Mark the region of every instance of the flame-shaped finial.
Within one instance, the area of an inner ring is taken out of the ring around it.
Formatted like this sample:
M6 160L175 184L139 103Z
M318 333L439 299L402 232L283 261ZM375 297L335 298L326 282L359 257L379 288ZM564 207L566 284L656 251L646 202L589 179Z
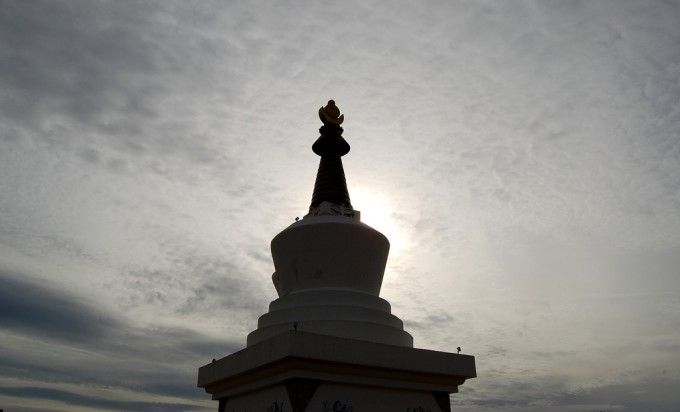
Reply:
M344 114L342 115L340 114L340 110L335 104L334 100L329 100L327 106L319 108L319 116L321 120L325 125L329 125L340 126L344 120Z

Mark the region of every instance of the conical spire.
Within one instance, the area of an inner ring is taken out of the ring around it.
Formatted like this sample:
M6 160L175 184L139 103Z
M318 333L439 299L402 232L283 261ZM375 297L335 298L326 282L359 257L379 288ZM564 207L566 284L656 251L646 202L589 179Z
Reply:
M328 105L319 109L319 116L324 124L319 130L321 135L312 146L313 151L321 157L310 208L310 214L314 214L321 206L324 201L350 211L352 207L348 191L341 157L349 152L350 146L342 136L343 129L339 126L344 119L333 100L329 100Z

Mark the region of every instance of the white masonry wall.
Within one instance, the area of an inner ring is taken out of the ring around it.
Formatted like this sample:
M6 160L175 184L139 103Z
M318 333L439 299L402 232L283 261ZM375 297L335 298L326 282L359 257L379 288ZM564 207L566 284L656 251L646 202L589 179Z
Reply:
M307 407L305 412L442 412L431 393L425 392L399 390L331 383L323 383L318 388ZM290 403L286 389L282 384L262 390L242 395L228 400L224 412L292 412L292 407Z

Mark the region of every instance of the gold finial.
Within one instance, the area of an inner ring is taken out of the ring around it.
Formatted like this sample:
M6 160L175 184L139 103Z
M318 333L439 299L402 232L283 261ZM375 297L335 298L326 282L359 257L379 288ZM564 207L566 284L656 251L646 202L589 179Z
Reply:
M344 121L344 115L341 115L339 108L335 104L334 100L329 100L327 106L319 108L319 116L321 120L324 124L328 124L338 126Z

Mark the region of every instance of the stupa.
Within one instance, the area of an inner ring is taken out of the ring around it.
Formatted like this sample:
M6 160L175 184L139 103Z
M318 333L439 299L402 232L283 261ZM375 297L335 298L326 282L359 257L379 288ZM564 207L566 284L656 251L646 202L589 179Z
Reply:
M272 279L279 297L270 303L268 312L259 317L257 329L248 334L246 348L199 368L198 384L219 401L218 412L395 412L438 412L451 411L449 395L468 379L476 377L474 356L413 348L413 337L403 329L403 322L391 312L390 304L379 296L389 249L388 238L360 221L360 214L351 204L341 158L350 151L350 146L342 136L344 116L332 100L318 111L323 125L312 149L321 158L308 214L279 233L270 243L275 269Z

